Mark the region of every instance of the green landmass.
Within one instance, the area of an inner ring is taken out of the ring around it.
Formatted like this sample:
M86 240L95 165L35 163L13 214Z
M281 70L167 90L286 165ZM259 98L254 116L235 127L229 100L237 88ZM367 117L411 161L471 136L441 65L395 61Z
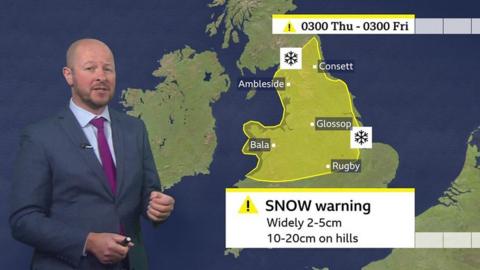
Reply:
M245 99L248 100L252 99L256 94L256 89L252 89L248 91L246 96Z
M224 69L218 60L216 53L209 51L198 53L193 49L187 46L183 49L174 51L163 56L159 62L160 66L153 72L153 76L159 78L161 82L152 90L145 90L134 88L129 88L122 93L123 105L129 109L128 114L139 117L145 122L149 135L149 139L163 188L169 188L180 181L182 177L209 173L209 168L217 141L215 130L215 120L212 114L211 105L219 99L222 92L228 91L230 80Z
M305 35L273 35L271 27L271 14L282 14L297 9L292 0L232 0L228 1L222 0L213 0L209 6L216 9L223 7L223 11L216 16L213 16L212 21L206 28L206 32L211 36L218 34L220 27L224 29L224 38L222 48L228 48L232 40L237 43L240 39L237 32L241 32L248 37L248 41L237 63L238 68L242 71L245 68L255 74L257 69L265 70L279 63L279 47L300 47L308 41L311 36Z
M466 158L462 171L448 189L439 200L439 203L416 217L416 232L476 232L480 231L480 218L478 217L480 212L480 170L476 165L476 159L480 157L479 149L475 145L467 144ZM430 269L445 270L449 269L470 270L476 270L480 268L480 249L394 249L390 255L383 259L372 263L363 268L364 270L389 269ZM470 136L468 142L470 143L473 136Z
M307 35L271 35L271 15L290 12L297 9L292 0L255 0L251 1L233 0L229 1L223 0L213 0L210 6L215 9L223 8L222 13L212 16L212 22L208 25L206 30L210 35L223 34L223 48L228 48L231 43L232 33L238 37L238 42L243 36L240 32L247 36L248 40L236 66L242 71L246 69L255 74L257 70L265 70L279 64L279 47L300 47L308 41L311 37ZM394 149L386 144L374 143L372 149L366 150L361 150L362 164L362 172L358 174L332 174L299 181L282 183L271 183L255 181L247 178L239 181L235 186L244 187L364 187L385 187L394 178L398 164L398 155ZM228 251L224 255L233 254L237 257L242 249L238 249L234 252ZM353 105L354 112L357 118L361 117ZM254 94L246 94L250 99Z
M359 126L352 107L352 99L346 83L339 79L333 79L324 73L320 73L313 66L324 59L320 49L320 43L317 37L313 37L302 47L302 70L278 69L274 76L283 78L292 85L281 91L277 90L282 106L283 112L281 122L274 126L265 126L261 123L256 121L250 121L244 124L243 129L248 138L242 150L244 154L257 156L258 160L257 166L247 174L248 178L263 181L281 182L299 180L332 173L329 167L332 159L357 159L361 156L359 149L350 149L350 130L327 130L317 131L312 125L316 117L346 117L353 119L352 126ZM272 146L270 151L259 152L250 150L249 140L253 138L270 138Z
M234 256L234 258L238 258L240 255L240 253L242 249L236 248L228 248L224 251L224 255L226 256L230 255L230 254Z

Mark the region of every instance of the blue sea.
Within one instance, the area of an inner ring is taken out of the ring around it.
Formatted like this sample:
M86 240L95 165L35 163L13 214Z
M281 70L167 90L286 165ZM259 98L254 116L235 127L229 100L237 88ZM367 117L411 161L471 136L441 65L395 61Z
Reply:
M160 82L151 75L162 55L188 45L198 51L213 50L219 53L219 58L233 82L241 75L235 64L248 38L241 35L242 42L221 50L222 36L208 37L204 32L212 13L222 9L209 9L206 2L190 0L136 2L123 0L114 2L98 1L7 1L0 3L0 124L2 128L0 144L0 242L0 265L5 269L27 269L32 249L13 240L8 227L8 194L12 180L13 153L17 150L19 130L28 124L52 115L67 104L70 92L61 74L66 49L73 40L84 37L100 38L110 45L115 54L117 70L117 94L113 107L124 110L120 103L120 91L129 87L152 89ZM480 125L479 58L480 36L469 35L449 36L321 36L323 54L328 59L353 59L356 66L355 73L336 73L332 75L344 79L355 98L355 104L365 125L373 127L374 141L391 145L400 155L400 163L392 187L416 187L416 213L420 214L433 205L461 170L464 161L467 137ZM253 118L267 124L274 124L281 119L281 104L273 91L260 92L251 100L245 100L246 92L232 88L213 105L218 143L209 175L186 177L169 191L177 200L175 211L168 222L156 230L145 222L144 231L151 269L308 269L327 266L331 269L359 269L370 262L388 256L389 249L244 249L239 257L225 256L224 189L233 185L256 165L255 158L242 155L240 150L245 140L241 124ZM454 6L450 1L402 1L397 3L374 1L305 1L294 1L299 6L295 13L414 13L419 17L479 17L474 13L479 8L471 1L456 1ZM256 74L263 77L273 75L273 68Z

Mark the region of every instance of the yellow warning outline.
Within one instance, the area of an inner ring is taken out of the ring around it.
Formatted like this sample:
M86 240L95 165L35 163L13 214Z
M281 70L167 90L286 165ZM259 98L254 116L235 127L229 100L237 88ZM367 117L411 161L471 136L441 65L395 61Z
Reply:
M261 193L270 192L336 192L334 193L343 192L385 192L389 193L396 192L415 192L415 188L226 188L225 191L230 192L238 193L247 192L251 193L254 192L263 192Z
M272 19L415 19L415 14L272 14Z
M253 180L261 182L281 183L282 182L291 182L310 178L325 175L332 174L332 171L296 178L280 180L272 180L262 179L254 177L249 176L253 171L257 170L260 163L260 159L258 154L252 153L247 153L243 151L243 149L248 143L250 138L247 134L245 130L245 125L250 122L259 124L266 129L271 129L279 127L284 120L285 116L286 109L282 99L278 90L275 91L279 97L283 110L282 114L282 118L278 124L274 126L265 126L258 121L250 120L244 123L242 129L247 139L241 150L243 154L248 155L253 155L257 157L257 162L256 167L246 174L245 176ZM328 77L326 72L323 74L327 80L334 82L340 81L346 88L347 94L349 98L350 111L352 114L355 125L361 127L357 120L357 118L353 110L353 106L352 99L348 86L343 80L339 79L334 80ZM318 56L318 59L320 59L320 47L318 43L317 39L314 35L302 48L302 51L313 39L316 43L317 52ZM360 157L360 149L357 149L357 161ZM279 68L272 77L275 78L277 74L281 69Z

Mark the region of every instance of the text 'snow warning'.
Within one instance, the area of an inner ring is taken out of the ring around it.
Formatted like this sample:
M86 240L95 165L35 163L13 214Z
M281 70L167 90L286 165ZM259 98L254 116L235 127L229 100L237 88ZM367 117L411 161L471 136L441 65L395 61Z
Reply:
M413 248L415 244L415 197L413 188L226 188L226 248Z

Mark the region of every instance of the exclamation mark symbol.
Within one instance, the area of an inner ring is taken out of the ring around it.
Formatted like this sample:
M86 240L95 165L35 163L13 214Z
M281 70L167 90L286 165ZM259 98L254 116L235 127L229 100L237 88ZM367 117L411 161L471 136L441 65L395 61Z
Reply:
M292 24L290 20L285 26L283 30L284 33L293 33L295 32L295 28L293 24Z
M243 214L254 214L258 213L257 209L255 206L255 205L249 196L246 196L246 197L243 201L238 213Z

